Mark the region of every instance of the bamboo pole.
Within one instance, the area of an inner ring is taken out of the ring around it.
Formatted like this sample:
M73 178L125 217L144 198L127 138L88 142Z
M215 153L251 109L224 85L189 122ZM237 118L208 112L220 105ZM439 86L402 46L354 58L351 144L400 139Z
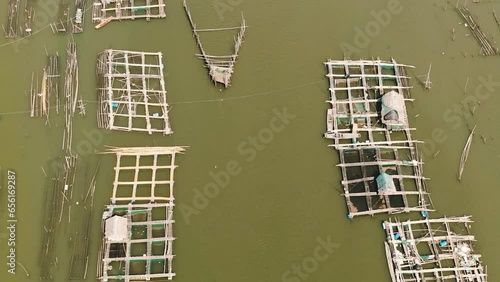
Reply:
M466 143L463 151L461 156L460 165L458 176L458 180L461 181L462 174L464 170L467 159L469 154L470 148L475 130L476 128L476 126L475 125L471 132Z

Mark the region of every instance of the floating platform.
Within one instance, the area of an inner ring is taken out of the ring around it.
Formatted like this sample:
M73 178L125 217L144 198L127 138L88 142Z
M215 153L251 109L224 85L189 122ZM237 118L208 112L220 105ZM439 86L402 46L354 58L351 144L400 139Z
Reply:
M174 180L175 160L176 154L185 152L185 147L138 147L136 148L117 148L111 149L106 152L116 154L115 177L111 205L106 206L102 219L103 240L101 245L98 266L98 276L101 281L120 280L127 281L148 281L160 278L172 280L175 275L173 271L173 234Z
M348 208L348 217L385 213L420 212L424 214L432 210L431 200L425 189L425 178L423 174L422 162L416 150L416 144L421 142L412 139L411 131L415 129L409 127L406 106L406 102L410 101L410 87L408 83L405 68L410 66L399 64L394 61L388 62L377 60L344 61L329 60L325 64L328 70L329 88L331 97L328 103L332 106L327 112L327 131L324 136L334 141L333 147L339 151L342 176L342 184Z
M98 83L98 127L113 130L146 132L150 134L155 132L169 135L173 133L169 121L164 76L163 54L159 52L140 52L108 49L98 55L97 71Z
M111 17L114 20L125 20L146 19L148 22L151 19L162 18L166 17L164 0L148 0L144 1L132 0L95 0L93 4L92 13L92 21L95 23L99 23Z
M487 275L481 261L481 255L475 253L473 246L476 238L469 233L471 221L469 216L463 217L449 217L400 222L390 220L383 223L387 238L385 245L387 260L391 277L393 282L439 281L487 282Z

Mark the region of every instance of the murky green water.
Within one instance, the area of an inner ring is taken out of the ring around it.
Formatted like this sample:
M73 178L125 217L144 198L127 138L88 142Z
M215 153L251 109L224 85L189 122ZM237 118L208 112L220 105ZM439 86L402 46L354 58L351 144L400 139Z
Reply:
M384 234L380 224L385 217L347 219L344 199L340 195L340 170L336 168L337 154L323 137L328 95L324 60L342 58L341 42L355 46L356 28L364 29L375 17L369 12L387 9L387 1L326 1L277 0L273 1L219 1L231 7L220 18L212 1L191 0L189 4L196 24L202 28L236 25L243 11L249 27L238 59L230 90L222 90L211 83L202 62L194 56L198 50L180 1L169 1L167 5L168 16L165 20L113 22L97 32L89 23L85 33L73 36L78 46L81 94L87 102L87 118L74 117L74 148L92 143L85 133L96 129L95 104L95 61L97 53L107 48L164 52L167 75L166 81L173 135L166 137L135 133L102 131L103 140L94 143L92 150L103 150L105 146L190 145L186 155L179 156L176 174L175 251L174 268L179 282L211 281L282 281L282 275L314 254L318 239L330 240L339 246L307 276L288 281L390 281L383 246ZM500 231L495 212L500 193L497 186L497 170L499 166L500 116L496 105L500 102L498 86L480 89L481 104L466 119L454 119L453 106L473 96L482 76L499 82L498 67L499 57L477 57L479 48L451 6L444 10L444 1L402 1L399 14L394 14L386 27L371 32L366 46L351 54L351 58L392 57L403 63L417 66L409 75L424 75L432 62L433 91L425 92L415 80L412 94L416 100L409 110L411 125L417 128L414 138L427 141L424 167L437 212L431 216L472 214L476 222L472 229L478 240L476 248L482 255L492 282L500 279L500 261L497 243ZM42 243L44 202L47 186L41 166L50 174L49 161L61 155L63 116L52 115L51 127L44 126L43 119L29 119L29 99L27 93L33 71L41 72L46 60L44 47L51 53L65 54L65 45L70 36L56 36L46 27L23 44L16 45L0 37L1 104L0 109L2 186L1 203L0 281L38 281L40 274L39 255ZM114 158L107 156L102 159L95 197L87 280L95 281L102 208L110 199ZM7 169L15 170L17 179L16 259L29 271L29 278L18 265L15 276L7 272ZM200 191L212 180L210 172L220 172L231 161L237 162L241 170L220 193L190 217L183 213L182 206L192 206L196 188ZM58 265L53 271L54 281L68 281L73 229L78 223L78 212L73 211L71 223L62 224L56 237ZM239 153L248 148L249 137L258 135L275 117L273 110L284 111L296 117L254 153ZM473 13L480 15L485 32L498 38L499 31L490 10L500 8L498 3L468 4ZM473 124L477 124L477 133L461 183L456 180L460 155ZM233 33L228 32L226 37L208 35L202 38L213 53L230 51ZM82 183L75 192L76 199L86 192L87 187ZM5 24L6 12L1 12L0 21ZM92 173L92 168L84 169L79 174ZM456 40L452 41L451 29L455 29ZM466 96L464 89L468 77Z

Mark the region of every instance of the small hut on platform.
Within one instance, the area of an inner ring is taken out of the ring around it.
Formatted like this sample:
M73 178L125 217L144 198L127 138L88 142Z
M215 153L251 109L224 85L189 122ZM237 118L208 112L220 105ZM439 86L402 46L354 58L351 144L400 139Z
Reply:
M389 130L404 130L407 125L407 116L405 104L405 100L403 96L395 91L391 91L381 96L381 112L382 122L386 125Z
M391 175L390 175L385 172L381 172L379 176L376 179L378 190L378 194L380 195L389 194L389 195L395 192L396 192L396 187L393 179Z
M114 243L120 243L124 242L128 239L127 230L127 220L125 217L117 216L119 215L115 215L105 220L105 237L107 241Z

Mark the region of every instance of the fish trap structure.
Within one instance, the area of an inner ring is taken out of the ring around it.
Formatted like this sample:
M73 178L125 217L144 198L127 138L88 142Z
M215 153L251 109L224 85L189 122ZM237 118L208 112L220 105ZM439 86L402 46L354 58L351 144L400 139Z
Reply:
M231 77L234 71L234 67L241 46L243 42L244 35L247 27L246 22L242 14L242 21L241 25L237 27L202 29L197 29L185 0L184 1L184 7L192 28L193 34L196 40L201 53L196 55L205 61L206 66L209 70L209 74L212 80L215 84L220 83L224 85L227 88L230 84ZM198 32L211 32L226 31L229 30L238 30L238 36L234 39L235 43L233 54L229 55L216 56L207 54L204 49Z
M166 16L164 0L95 0L93 4L92 13L92 21L95 23L99 23L105 21L106 19L119 20L126 20L145 19L149 22L151 18L165 18Z
M159 52L155 53L114 50L108 49L99 54L97 66L98 100L98 127L113 130L149 132L148 133L158 132L168 136L173 133L169 121L164 76L164 66L162 62L163 55Z
M123 148L109 149L107 153L115 153L117 157L113 195L111 199L112 205L106 206L103 216L103 228L104 237L102 241L98 269L98 276L101 281L117 280L132 281L148 281L162 278L172 280L175 275L172 268L173 254L173 234L174 180L175 160L176 154L184 152L185 147L145 147L143 148Z
M436 219L428 219L402 222L389 220L383 223L387 238L385 245L387 260L391 277L393 282L426 281L449 281L472 282L487 282L487 274L480 261L481 255L475 253L473 248L474 236L470 235L469 231L471 220L469 216L462 217L447 217Z
M426 191L422 163L415 146L418 141L411 139L411 133L414 129L409 127L405 102L413 100L408 98L410 94L405 68L410 66L399 64L394 61L385 62L378 59L354 61L346 60L340 61L330 60L325 63L327 67L331 98L328 102L332 107L327 112L327 131L323 136L334 141L333 147L339 151L342 177L342 184L347 204L349 218L364 215L372 215L380 213L397 213L419 211L425 216L432 208L432 203Z

